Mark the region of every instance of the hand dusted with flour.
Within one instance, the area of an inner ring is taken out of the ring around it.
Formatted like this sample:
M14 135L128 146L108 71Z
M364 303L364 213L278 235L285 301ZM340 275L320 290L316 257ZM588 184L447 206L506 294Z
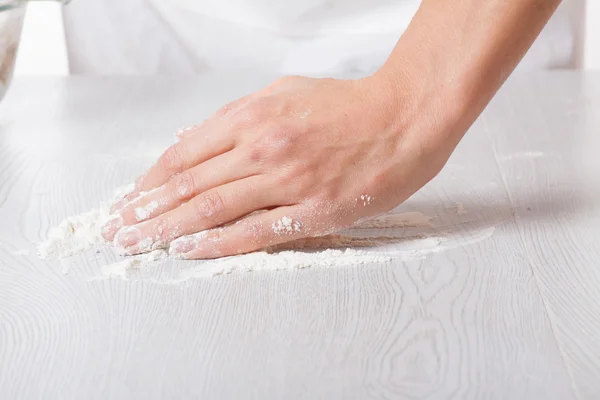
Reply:
M396 111L387 106L392 103L393 91L376 81L341 81L328 79L288 78L277 82L263 91L229 105L202 126L183 132L181 140L165 152L158 162L137 184L137 190L151 192L128 203L118 212L119 216L105 231L105 237L130 254L144 252L163 245L178 236L186 235L172 244L171 250L187 258L210 258L247 252L300 238L330 233L352 225L359 220L389 211L416 191L439 171L448 154L439 154L433 149L425 149L416 137L423 134L407 125L397 125ZM207 230L201 235L186 236Z
M146 252L173 242L170 251L184 258L211 258L244 253L296 239L326 234L352 225L358 221L386 212L404 201L439 172L461 138L517 64L557 7L559 0L460 0L449 2L425 0L388 61L376 75L355 81L293 77L281 79L263 90L229 104L200 126L180 131L180 141L165 152L158 161L136 184L136 191L112 208L119 215L103 229L103 236L130 254Z

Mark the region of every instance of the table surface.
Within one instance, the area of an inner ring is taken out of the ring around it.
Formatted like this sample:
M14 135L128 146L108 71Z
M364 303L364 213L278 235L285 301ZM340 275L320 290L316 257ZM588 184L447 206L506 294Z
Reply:
M60 261L43 261L19 251L30 250L65 216L87 210L142 172L172 140L175 129L203 120L221 104L266 85L273 77L247 73L171 78L27 78L16 80L0 109L0 393L6 399L157 399L161 398L356 399L600 399L600 74L557 72L513 76L468 133L440 175L398 209L433 215L448 233L468 239L483 231L493 234L420 258L369 265L231 274L176 283L154 279L191 264L164 262L128 279L91 279L112 255L88 253ZM464 206L465 213L454 212L457 204Z

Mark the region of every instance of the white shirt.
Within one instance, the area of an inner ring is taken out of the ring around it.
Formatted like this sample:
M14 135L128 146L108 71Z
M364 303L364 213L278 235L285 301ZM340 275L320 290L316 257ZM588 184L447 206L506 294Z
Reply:
M216 69L223 70L235 68L258 69L280 75L295 74L311 76L362 76L374 72L386 59L419 6L419 0L147 0L75 0L65 8L65 24L71 71L75 73L114 74L194 74ZM571 11L576 0L565 0L519 68L569 67L573 63L574 33Z

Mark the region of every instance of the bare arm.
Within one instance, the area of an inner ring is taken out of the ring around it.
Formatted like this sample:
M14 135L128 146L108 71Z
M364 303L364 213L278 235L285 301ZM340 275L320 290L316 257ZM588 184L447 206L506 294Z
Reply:
M459 137L478 116L523 57L559 5L561 0L424 0L407 30L398 43L390 57L377 76L400 90L409 90L418 105L430 104L445 115L440 118L457 119L462 122L453 133Z

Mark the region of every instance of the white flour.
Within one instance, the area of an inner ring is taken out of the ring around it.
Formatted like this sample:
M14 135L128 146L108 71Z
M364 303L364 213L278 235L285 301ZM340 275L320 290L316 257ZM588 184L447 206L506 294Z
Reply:
M393 254L370 252L365 250L348 248L349 249L329 249L313 252L292 251L292 250L270 253L262 251L248 254L201 262L195 267L181 271L178 278L183 281L193 278L198 278L228 274L235 272L246 272L272 270L301 269L318 267L324 268L362 265L389 262L394 259Z
M216 260L194 261L185 261L185 266L167 278L153 279L153 282L160 284L178 284L193 279L204 278L240 272L267 271L312 268L325 268L365 266L384 263L422 259L433 254L479 242L492 236L496 228L488 227L455 237L451 235L431 236L433 237L421 236L402 238L396 237L353 237L342 235L331 235L319 238L309 238L278 246L275 248L243 255L227 257ZM129 262L119 262L103 268L101 277L94 279L106 279L110 277L117 277L127 280L142 272L141 267L149 262L135 259ZM167 253L160 253L154 259L167 258ZM349 244L357 247L348 248Z
M282 246L278 249L292 248L305 250L282 250L275 252L264 251L214 260L198 261L193 267L180 271L176 279L170 282L162 283L175 283L185 281L194 278L201 278L241 272L313 268L325 268L370 265L395 261L405 261L422 259L428 255L478 242L488 238L493 234L495 228L491 227L473 232L469 235L458 238L436 237L418 237L401 240L397 237L352 238L355 244L362 240L360 248L348 248L347 236L337 235L322 238L321 246L329 246L334 248L318 247L323 250L314 250L316 242L301 244L297 246ZM393 242L397 246L384 246Z
M158 202L155 200L146 205L145 207L139 207L135 208L134 212L136 217L136 220L139 222L143 221L149 218L152 212L154 212L159 206Z
M371 196L367 195L361 195L360 197L360 201L362 202L365 207L370 204L373 199Z
M38 245L37 249L39 257L44 259L68 257L93 248L97 249L105 243L101 235L101 228L112 218L108 212L108 206L107 204L83 214L69 217L60 223L58 226L51 229L46 240Z
M390 214L358 223L344 235L331 235L307 238L287 243L262 251L214 260L186 262L193 267L181 270L172 283L200 277L220 275L240 271L277 270L294 268L352 266L422 258L429 254L477 242L491 236L494 231L493 227L478 231L466 236L462 234L457 238L432 232L408 236L406 229L398 229L390 234L390 228L420 228L431 231L434 227L431 222L433 218L418 212ZM101 228L113 217L108 213L111 202L104 203L98 208L82 214L69 217L49 231L48 238L37 246L38 256L45 259L61 259L92 249L98 251L108 246L101 236ZM118 262L103 266L100 277L93 279L105 279L114 277L126 280L135 271L148 264L162 260L170 256L165 250L155 250L148 246L149 253L125 258ZM301 231L301 224L289 217L284 217L272 224L273 231L278 234L289 234ZM115 200L133 189L132 185L119 189L115 194ZM378 229L386 229L386 236L377 235ZM367 230L376 234L371 236L358 234ZM151 204L147 211L156 205Z
M292 218L285 216L281 218L281 219L274 223L272 225L273 232L276 234L290 234L296 232L301 232L301 226L300 222L292 220Z
M37 251L40 258L45 259L58 259L68 257L91 249L98 250L105 242L101 235L101 230L104 225L113 218L109 212L111 202L104 202L97 208L82 214L71 216L62 221L58 226L51 228L48 234L48 238L37 246ZM117 199L133 190L133 184L128 186L115 190L114 199Z
M118 262L106 265L102 267L102 274L104 278L117 277L126 280L128 279L128 273L133 269L139 268L146 264L166 258L169 254L164 250L156 250L149 253L136 256L130 257Z

